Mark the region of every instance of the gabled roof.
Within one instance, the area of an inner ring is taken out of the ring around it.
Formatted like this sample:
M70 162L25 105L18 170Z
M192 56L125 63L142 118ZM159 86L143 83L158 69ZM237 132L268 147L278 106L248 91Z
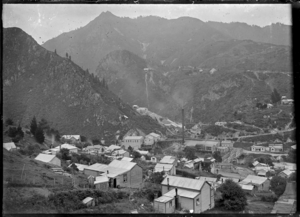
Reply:
M157 163L154 169L154 173L155 172L170 171L173 167L173 164L165 164Z
M14 142L10 142L8 143L3 143L3 148L4 148L9 151L12 149L16 149L15 143Z
M88 146L85 148L83 149L86 150L91 150L96 149L100 149L103 147L100 145L96 145L92 146Z
M73 138L72 137L76 139L77 140L81 139L80 138L80 135L63 135L62 138L69 139Z
M158 134L154 133L150 133L149 135L155 137L153 138L157 138L162 137Z
M102 175L104 175L110 178L113 178L123 174L129 171L129 169L115 167L108 165L96 163L84 169L91 170L102 172L101 176ZM132 162L121 161L124 163L130 163Z
M178 196L189 198L194 198L200 194L199 190L198 192L182 189L177 189L177 191ZM176 195L176 190L174 189L172 189L172 190L164 194L164 196L171 197L173 197L173 199Z
M88 197L86 198L81 202L85 204L91 201L92 200L94 199L90 197Z
M288 169L285 170L280 172L280 173L284 173L285 175L289 176L293 173L295 172L293 171L291 171Z
M131 162L133 159L134 158L124 157L120 160L123 161L127 161Z
M197 190L199 191L201 189L205 182L203 181L189 178L174 176L169 176L169 175L162 181L161 185L165 185L166 186L168 185L168 181L166 180L169 180L169 185L174 187L183 188L191 190Z
M114 153L117 154L121 155L126 153L128 151L126 151L122 149L118 150L115 150Z
M266 181L267 179L266 177L262 177L253 175L248 175L245 179L240 182L240 184L245 184L245 185L249 184L260 185Z
M68 150L79 149L77 147L66 143L61 145L54 147L56 148L50 149L53 150L60 150L60 148L63 149L70 149Z
M129 171L130 170L136 165L137 165L137 164L133 162L123 161L118 160L114 160L108 165L111 167L113 167L125 169Z
M172 156L164 156L160 161L160 163L163 163L172 164L176 161L176 157Z
M44 154L40 154L34 159L36 160L48 163L52 161L56 156L54 155Z

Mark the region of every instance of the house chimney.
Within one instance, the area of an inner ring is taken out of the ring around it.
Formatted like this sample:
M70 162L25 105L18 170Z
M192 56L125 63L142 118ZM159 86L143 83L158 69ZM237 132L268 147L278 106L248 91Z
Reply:
M182 108L182 145L184 145L184 108Z
M179 189L175 188L175 209L179 208L178 207L178 190Z
M107 174L109 174L109 170L107 170Z
M169 178L167 178L167 187L169 191Z

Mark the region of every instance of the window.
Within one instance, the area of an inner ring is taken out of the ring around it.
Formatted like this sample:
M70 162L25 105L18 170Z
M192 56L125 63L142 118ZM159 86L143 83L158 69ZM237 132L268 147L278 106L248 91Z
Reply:
M169 203L169 207L172 207L172 199Z
M125 182L126 184L127 180L127 174L124 174L123 177L123 182Z
M200 201L198 197L196 200L196 206L199 206L200 205Z

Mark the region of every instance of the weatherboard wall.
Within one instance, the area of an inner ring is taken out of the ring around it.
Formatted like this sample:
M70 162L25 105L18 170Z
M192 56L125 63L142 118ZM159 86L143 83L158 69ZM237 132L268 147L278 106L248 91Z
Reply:
M116 177L117 181L117 185L121 186L119 187L124 187L139 188L141 185L143 181L143 177L142 168L137 165L135 165L131 170L124 174L120 175ZM125 177L126 175L127 179Z

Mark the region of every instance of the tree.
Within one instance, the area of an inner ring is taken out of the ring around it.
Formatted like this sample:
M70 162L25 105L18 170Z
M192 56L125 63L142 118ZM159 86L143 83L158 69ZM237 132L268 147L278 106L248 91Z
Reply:
M62 155L61 159L64 160L70 160L71 158L69 155L69 150L64 148L63 147L60 151L61 155Z
M69 55L69 60L71 60L71 55Z
M133 151L132 155L134 159L140 158L142 156L139 152L135 151Z
M44 133L42 129L38 127L35 132L34 136L37 142L39 142L41 144L44 142L45 138Z
M289 182L296 181L297 181L297 172L293 172L295 173L292 173L288 179Z
M49 126L47 121L43 118L42 118L38 125L38 127L42 129L43 130L49 130L50 127Z
M34 136L37 129L38 128L37 123L35 116L34 116L31 122L30 129L30 131Z
M66 58L68 58L68 53L66 53Z
M192 160L196 159L195 152L194 148L190 147L186 147L184 151L187 159Z
M56 49L55 49L54 53L57 54Z
M14 124L13 120L9 118L7 118L5 122L6 127L7 126L10 126Z
M282 177L278 176L274 176L271 180L270 185L270 189L279 197L284 193L286 186L286 180Z
M272 103L276 104L277 103L281 100L281 97L276 88L274 88L273 92L271 94L271 99Z
M212 156L216 159L216 162L222 162L222 157L219 151L215 151Z
M247 200L245 192L242 189L239 185L235 183L231 180L226 180L216 191L221 193L221 197L217 202L218 206L219 206L227 210L237 211L241 211L244 210L244 209L247 204Z
M149 181L153 183L160 184L161 184L162 180L163 182L164 177L164 173L163 171L161 172L156 172L151 174L149 178Z
M17 130L17 133L19 137L23 138L24 137L24 133L19 123Z
M17 134L17 128L15 127L9 127L8 132L8 136L12 138L16 136Z
M127 150L128 150L129 153L132 153L133 151L133 149L130 145Z

